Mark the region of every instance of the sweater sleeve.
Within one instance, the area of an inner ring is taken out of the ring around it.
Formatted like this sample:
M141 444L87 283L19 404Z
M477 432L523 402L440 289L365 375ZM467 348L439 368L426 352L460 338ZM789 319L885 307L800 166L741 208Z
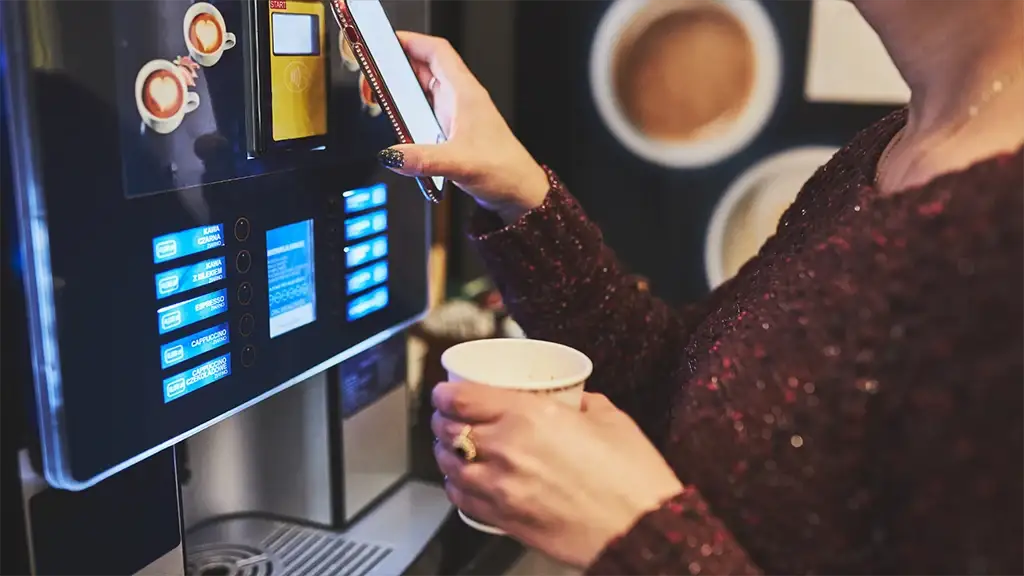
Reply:
M609 544L594 563L587 569L586 574L609 576L660 574L685 575L712 574L753 575L762 573L720 520L713 516L696 488L688 487L677 496L665 502L661 507L646 514L624 535Z
M636 278L626 273L610 249L604 244L600 231L553 173L549 171L551 188L543 204L511 225L502 227L499 219L489 212L478 210L470 225L470 236L502 294L509 311L530 337L563 343L584 352L594 363L594 371L586 389L605 394L618 407L629 414L656 443L667 426L669 397L678 390L678 381L668 376L687 364L683 348L696 318L705 307L675 310L642 288Z

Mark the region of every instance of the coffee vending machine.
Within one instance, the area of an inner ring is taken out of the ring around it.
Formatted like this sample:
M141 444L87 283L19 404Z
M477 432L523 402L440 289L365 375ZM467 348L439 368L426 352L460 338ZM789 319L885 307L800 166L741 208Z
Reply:
M395 140L320 0L150 0L146 2L30 0L0 3L2 104L3 361L2 366L4 544L0 559L3 574L400 574L413 562L451 511L442 488L410 479L404 329L423 315L427 305L427 260L430 212L415 184L378 167L374 154ZM429 3L420 0L384 2L395 28L425 30Z

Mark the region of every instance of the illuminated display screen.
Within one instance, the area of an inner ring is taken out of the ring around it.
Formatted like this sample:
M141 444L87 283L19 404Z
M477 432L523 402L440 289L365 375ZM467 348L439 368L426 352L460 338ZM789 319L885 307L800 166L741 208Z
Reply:
M189 266L177 268L156 274L155 278L157 299L161 299L184 292L222 280L225 276L225 259L222 257L203 261Z
M164 397L164 403L169 402L226 377L231 374L230 353L213 359L185 372L169 377L163 381Z
M369 187L361 188L345 192L343 195L344 201L344 209L346 214L352 214L373 208L377 208L386 204L387 198L387 188L385 184L379 184Z
M389 297L388 288L385 286L358 297L349 302L348 306L347 315L349 321L357 320L386 307L389 301Z
M219 224L212 226L204 226L160 236L153 239L153 262L157 264L198 253L210 249L219 247L224 245L223 232L223 226Z
M270 337L274 338L316 320L315 299L313 225L312 219L270 230L266 234L267 244L268 292L270 323Z
M164 334L172 331L215 316L227 310L227 290L223 289L216 292L199 296L185 301L162 308L157 311L158 317L159 334Z
M319 37L319 22L317 16L310 14L304 14L273 12L272 17L272 31L273 53L277 55L303 55L314 56L320 54Z
M352 295L383 283L387 281L388 277L388 263L384 261L372 265L368 267L349 274L346 279L347 294Z
M229 326L227 322L204 330L194 334L165 344L160 348L161 366L163 370L180 363L191 359L229 343Z
M382 237L344 248L347 268L354 268L366 263L388 255L388 241L387 237Z
M345 236L346 240L350 241L359 239L379 233L387 229L387 211L381 210L345 221Z

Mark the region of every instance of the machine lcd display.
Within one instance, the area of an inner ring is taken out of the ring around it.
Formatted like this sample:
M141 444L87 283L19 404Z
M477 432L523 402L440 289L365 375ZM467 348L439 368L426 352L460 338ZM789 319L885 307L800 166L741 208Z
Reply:
M316 297L314 275L314 253L313 220L307 220L270 230L266 233L267 251L268 294L270 325L270 337L274 338L300 327L316 321Z
M319 37L319 21L317 17L311 14L305 14L274 12L272 16L272 38L274 55L316 56L320 54Z

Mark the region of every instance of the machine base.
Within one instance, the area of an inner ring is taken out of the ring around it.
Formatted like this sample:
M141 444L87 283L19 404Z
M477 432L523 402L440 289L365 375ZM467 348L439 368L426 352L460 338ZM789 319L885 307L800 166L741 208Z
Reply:
M408 481L345 532L335 532L258 516L237 516L204 524L186 536L188 555L188 573L199 576L283 576L298 575L311 576L344 575L360 576L401 574L413 563L449 515L451 507L442 488L416 481Z

